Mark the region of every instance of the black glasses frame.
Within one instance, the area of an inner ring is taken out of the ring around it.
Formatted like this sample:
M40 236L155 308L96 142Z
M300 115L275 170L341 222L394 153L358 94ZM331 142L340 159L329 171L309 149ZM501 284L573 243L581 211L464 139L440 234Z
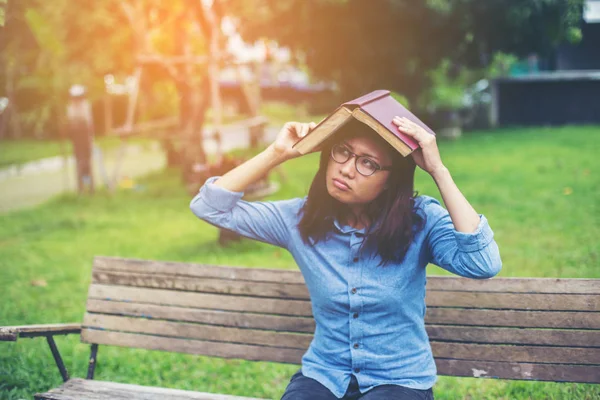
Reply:
M361 156L356 154L351 151L344 145L337 144L332 147L330 153L330 158L335 162L339 164L345 164L351 158L355 157L355 168L358 173L364 176L371 176L380 170L389 171L393 168L389 167L382 167L376 162L370 158L366 156ZM376 167L374 171L370 174L365 174L360 171L358 165L359 161L364 159L369 160ZM339 161L335 159L334 154L334 150L337 148L342 148L348 153L348 157L343 161Z

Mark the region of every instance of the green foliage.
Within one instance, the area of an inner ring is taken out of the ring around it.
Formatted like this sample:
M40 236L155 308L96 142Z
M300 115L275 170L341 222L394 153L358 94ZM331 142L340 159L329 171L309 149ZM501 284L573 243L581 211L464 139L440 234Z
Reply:
M104 255L243 266L296 269L294 261L286 251L261 243L245 240L223 249L216 245L217 229L196 219L188 209L189 197L180 185L178 172L173 170L147 177L139 191L120 191L114 195L100 194L92 198L65 196L31 210L0 216L0 320L2 325L12 325L82 321L93 256ZM597 240L600 235L600 171L596 157L600 149L596 135L598 127L567 127L555 129L511 129L466 134L460 142L439 142L440 151L457 184L477 211L486 215L494 231L503 259L502 276L600 278ZM270 363L229 360L179 354L100 346L96 379L265 398L279 398L297 366ZM27 398L62 383L44 339L34 339L0 344L0 400ZM436 399L595 399L600 397L600 385L569 384L441 377L435 388ZM288 178L273 200L305 195L318 165L318 155L314 154L283 164ZM79 336L57 337L57 342L71 376L81 377L86 375L89 346L80 343ZM420 193L440 197L432 178L418 170L415 187ZM446 274L440 268L429 266L430 274ZM48 286L32 286L32 280L44 280Z
M549 54L556 45L567 40L576 40L581 18L583 0L484 0L432 0L424 1L402 0L371 1L349 0L344 2L287 0L259 0L249 3L242 0L230 0L233 8L243 23L239 25L245 37L251 40L263 37L273 38L283 45L288 46L303 56L311 71L319 78L336 80L343 93L346 99L381 87L403 93L413 102L426 91L430 84L428 74L446 60L465 68L478 70L485 67L496 52L510 53L522 57L534 52L544 56Z
M450 60L446 59L441 62L439 66L429 72L428 76L430 80L430 89L421 99L422 108L428 107L433 111L438 109L455 110L462 108L465 90L470 82L470 74L466 69L462 69L454 78L450 78L450 71L452 64Z
M512 54L507 54L502 52L498 52L494 54L491 64L487 68L485 75L490 78L493 78L505 75L507 75L513 65L518 62L518 58Z
M397 92L393 92L393 90L390 94L392 98L393 98L405 107L408 108L410 108L410 103L407 97Z

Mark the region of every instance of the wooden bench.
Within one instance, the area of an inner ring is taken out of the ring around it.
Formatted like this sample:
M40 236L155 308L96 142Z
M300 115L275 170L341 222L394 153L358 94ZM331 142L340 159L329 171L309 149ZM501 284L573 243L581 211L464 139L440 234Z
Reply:
M195 264L98 257L94 263L86 310L81 328L81 341L91 345L91 356L87 379L67 379L61 387L36 395L35 399L107 399L111 398L144 399L243 399L238 397L97 381L93 379L99 345L120 346L196 354L216 357L298 364L311 341L314 325L308 293L299 271L224 267ZM569 382L600 383L600 279L498 278L487 280L471 280L455 277L428 277L426 302L428 306L426 325L440 375L468 377ZM3 328L14 337L20 336L19 329Z

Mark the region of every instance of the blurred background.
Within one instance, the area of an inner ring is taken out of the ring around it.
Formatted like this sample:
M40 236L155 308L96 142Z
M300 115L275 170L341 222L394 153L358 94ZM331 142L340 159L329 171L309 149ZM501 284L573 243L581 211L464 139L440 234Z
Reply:
M0 325L81 321L93 255L102 255L296 269L290 255L262 244L246 241L194 219L186 205L207 177L224 173L263 149L286 121L319 121L341 103L376 89L386 89L437 132L443 159L474 208L488 216L502 250L505 276L599 277L600 189L598 154L600 135L600 0L249 0L0 0L0 311ZM295 368L138 351L112 351L97 371L98 379L153 385L166 381L172 387L274 398L281 394ZM46 347L22 343L0 347L0 398L17 399L56 385L60 380L53 368ZM597 387L526 382L497 382L442 378L435 398L600 398ZM247 191L247 199L276 199L304 196L317 167L317 159L309 155L278 168ZM84 371L88 350L74 338L64 338L65 359L70 371ZM429 177L418 171L416 190L439 198L439 192ZM214 380L209 377L241 374L252 378Z

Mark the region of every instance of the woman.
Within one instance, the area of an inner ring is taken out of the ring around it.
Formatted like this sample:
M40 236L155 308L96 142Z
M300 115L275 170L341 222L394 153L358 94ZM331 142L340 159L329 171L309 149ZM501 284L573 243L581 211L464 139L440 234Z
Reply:
M359 123L344 127L333 143L326 143L321 153L319 169L305 198L271 202L245 202L240 199L245 188L282 162L300 156L292 147L295 142L313 129L315 124L287 123L270 146L263 152L219 178L210 178L191 202L191 208L198 217L210 223L287 249L294 257L303 275L310 295L316 326L313 340L302 360L302 367L291 379L282 400L311 399L433 399L432 387L436 380L436 369L424 324L425 306L425 267L430 262L461 276L473 278L489 278L498 273L501 267L499 252L486 218L478 215L456 186L440 158L435 137L407 119L394 118L394 122L398 129L416 140L421 147L409 157L403 157L367 127ZM428 172L437 184L447 209L432 197L414 195L413 184L416 165Z

